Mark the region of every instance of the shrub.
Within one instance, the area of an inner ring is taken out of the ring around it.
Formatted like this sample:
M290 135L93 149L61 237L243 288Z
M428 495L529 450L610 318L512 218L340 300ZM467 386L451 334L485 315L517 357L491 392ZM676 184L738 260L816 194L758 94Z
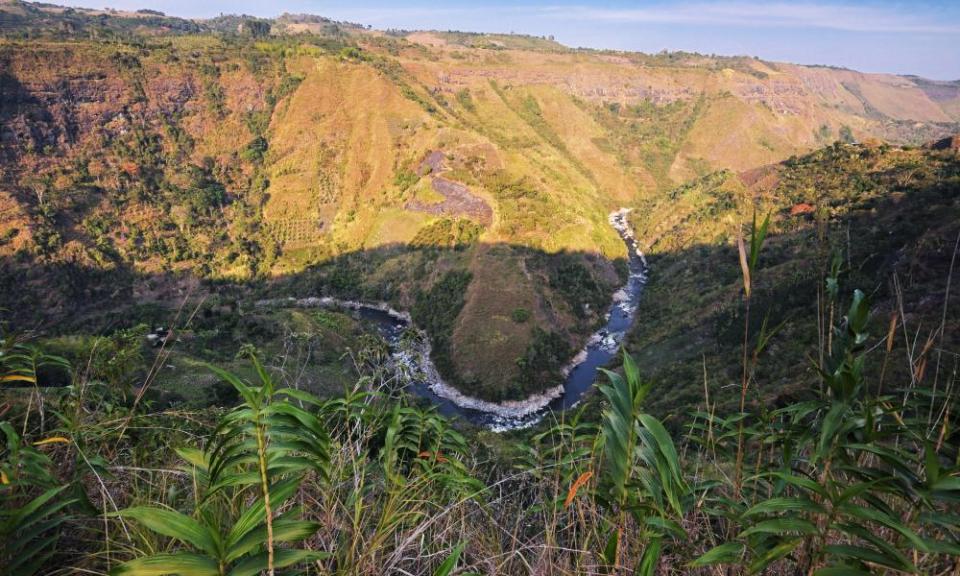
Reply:
M258 136L248 143L241 153L241 157L246 161L258 163L262 161L264 156L268 149L268 140L262 136Z
M456 374L451 355L451 341L456 320L465 303L464 297L473 275L465 270L454 270L447 273L427 291L418 294L411 312L415 323L426 331L431 339L433 347L432 356L437 368L445 378L454 379Z
M531 317L531 312L524 308L516 308L511 311L511 318L514 322L519 323L526 323Z
M404 192L419 181L419 177L413 170L405 169L397 172L394 176L394 185L402 192Z
M468 88L463 88L456 93L456 99L459 104L466 110L470 112L475 112L476 108L471 94Z
M531 341L528 345L523 355L516 360L519 370L517 383L522 393L527 394L554 386L562 381L561 369L572 355L571 347L564 337L557 333L545 331L539 327L534 327Z
M460 248L473 244L478 240L484 228L480 225L468 219L456 219L442 218L420 229L410 243L413 247Z

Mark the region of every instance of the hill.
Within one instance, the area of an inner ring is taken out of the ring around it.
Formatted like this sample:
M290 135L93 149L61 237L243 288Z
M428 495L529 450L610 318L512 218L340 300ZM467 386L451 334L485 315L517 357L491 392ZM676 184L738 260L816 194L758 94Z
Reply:
M952 147L901 148L884 145L837 145L748 172L718 172L678 188L665 197L647 203L633 214L637 233L651 263L651 282L637 313L640 319L627 346L636 352L645 372L666 390L650 402L657 412L683 421L690 406L705 406L705 395L723 411L736 409L737 397L723 391L739 386L742 376L741 352L745 325L749 328L748 353L762 349L752 376L758 383L752 402L775 406L808 396L823 385L816 366L829 352L830 326L841 313L835 298L857 286L865 292L872 303L878 331L891 330L898 341L894 354L909 361L891 363L887 377L924 379L920 366L941 351L957 348L960 324L949 304L955 304L956 293L949 290L960 240L960 157ZM751 279L752 295L746 307L736 239L739 230L745 236L768 215L770 219L767 239ZM900 346L905 333L915 339L913 345ZM870 377L882 381L879 365Z
M847 575L956 574L960 565L960 440L956 425L960 360L957 271L960 253L960 83L686 53L639 54L566 48L548 37L432 31L381 31L308 14L187 20L152 11L91 10L0 0L0 574L436 574ZM533 401L503 403L477 420L436 393L437 373L475 401L544 400L564 410L524 412Z
M378 298L408 310L453 274L461 274L462 306L440 324L452 340L447 375L490 399L517 395L518 366L492 362L507 355L515 361L545 331L576 349L595 325L622 269L615 264L626 251L606 217L612 209L655 205L677 186L720 170L749 171L831 143L875 138L912 145L956 132L960 113L960 86L914 78L684 53L642 54L568 49L544 38L433 32L384 32L316 17L287 15L271 21L241 16L194 22L152 13L75 10L13 1L1 5L0 255L5 281L2 305L27 327L99 326L118 308L151 301L174 307L233 282L278 291L291 279L312 278L311 292ZM510 319L519 309L531 313L535 321L520 324Z

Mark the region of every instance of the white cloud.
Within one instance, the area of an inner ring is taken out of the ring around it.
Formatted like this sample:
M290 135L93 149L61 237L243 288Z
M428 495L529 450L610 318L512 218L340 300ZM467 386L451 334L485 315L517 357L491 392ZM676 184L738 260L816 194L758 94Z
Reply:
M475 22L509 24L541 19L571 22L677 24L712 26L727 26L829 29L862 32L940 34L960 34L959 12L955 11L946 19L931 6L910 2L884 5L858 3L853 0L815 0L795 2L776 0L769 2L762 0L680 0L676 2L636 0L636 7L618 8L591 5L588 0L576 0L579 4L546 4L533 0L510 5L485 5L481 1L467 6L456 2L438 5L419 0L385 3L385 0L357 1L350 3L319 0L279 0L274 7L274 11L310 12L378 25L402 24L416 27L418 23L439 24L468 29ZM191 0L59 0L68 5L110 4L120 8L156 4L176 14L192 15ZM240 12L249 11L263 15L270 13L258 0L210 0L208 11Z
M757 2L730 1L715 3L692 3L620 9L586 6L556 6L539 8L548 17L565 20L641 23L661 23L765 27L820 28L864 32L898 32L942 34L960 33L960 25L937 22L932 16L913 13L886 7L843 4L813 3Z

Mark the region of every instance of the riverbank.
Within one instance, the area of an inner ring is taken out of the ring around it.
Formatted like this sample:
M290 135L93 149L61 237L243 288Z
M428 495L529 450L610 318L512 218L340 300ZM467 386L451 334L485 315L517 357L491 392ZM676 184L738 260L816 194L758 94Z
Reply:
M627 245L629 273L627 283L615 292L603 326L589 337L583 347L563 369L564 383L519 400L492 402L470 396L444 381L431 359L431 342L426 334L414 326L408 312L396 310L386 303L369 303L325 297L268 299L255 302L256 307L282 306L336 308L356 311L379 326L381 334L388 342L394 362L404 367L412 391L436 404L448 415L458 416L496 431L524 428L536 424L548 411L569 409L577 404L584 393L592 387L599 368L607 364L617 352L633 322L639 298L646 280L646 261L628 224L629 209L624 208L610 214L608 220ZM407 330L417 330L417 338L401 338Z

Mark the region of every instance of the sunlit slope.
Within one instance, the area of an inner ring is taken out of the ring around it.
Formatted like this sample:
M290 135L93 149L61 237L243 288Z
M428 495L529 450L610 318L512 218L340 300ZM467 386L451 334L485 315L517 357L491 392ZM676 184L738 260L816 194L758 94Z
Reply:
M291 257L288 267L313 246L336 252L411 241L419 230L436 220L405 209L412 200L429 203L443 200L430 187L428 175L422 174L421 162L432 151L443 151L449 179L463 184L492 207L494 219L482 238L486 241L516 243L550 251L565 250L597 251L612 256L624 253L618 239L605 221L608 210L636 201L641 188L610 151L602 151L595 142L603 140L603 130L564 93L548 87L510 88L483 81L430 111L403 92L407 86L426 100L427 86L395 83L366 63L321 57L300 59L288 68L304 78L289 98L277 108L272 118L267 170L270 184L263 210L264 223L273 230ZM522 184L522 194L503 189Z
M566 49L551 41L522 37L419 33L407 37L353 28L332 37L278 35L259 39L198 33L148 39L134 45L84 39L0 40L4 129L0 141L0 253L10 285L29 286L2 303L12 309L44 308L53 316L110 306L111 299L168 302L196 289L201 280L277 282L302 278L299 295L334 292L343 297L383 300L410 310L453 272L451 285L463 290L463 305L441 319L450 339L448 365L472 392L494 399L531 391L540 375L521 371L522 360L578 347L602 314L619 280L611 262L625 255L625 246L607 222L609 212L624 206L657 211L644 219L644 234L683 244L676 222L697 197L673 198L671 189L721 168L745 172L841 140L881 139L916 143L954 132L960 96L956 83L691 54L650 55ZM704 233L725 228L709 210L695 225Z
M401 166L412 162L427 150L432 136L430 116L399 93L397 87L368 66L325 57L311 58L305 57L294 62L290 69L304 78L297 89L275 113L271 123L270 151L267 162L270 184L263 214L265 224L275 230L284 247L291 251L333 241L350 248L362 248L382 213L403 204L392 183ZM407 241L415 235L417 222L413 221L404 234L397 231L384 241Z
M482 83L495 83L506 93L517 91L534 93L547 122L567 148L596 175L603 169L608 187L624 172L641 191L652 188L661 191L718 168L741 170L784 159L842 139L879 137L896 143L920 143L956 129L960 85L884 74L865 74L849 70L766 62L749 58L718 58L689 54L641 54L540 49L493 50L472 48L477 42L456 41L443 34L420 33L409 37L422 50L401 52L400 62L425 85L451 100L464 89L479 90ZM602 124L604 134L593 134L593 127L568 109L571 101ZM601 157L614 156L625 170L613 172ZM503 123L499 116L487 124L492 129Z
M444 198L431 188L432 174L424 170L424 159L433 151L443 152L443 177L462 184L493 208L493 218L475 246L456 256L441 256L437 269L464 267L473 277L452 332L452 362L465 381L486 397L500 397L505 384L516 378L517 363L493 360L523 352L531 343L534 327L576 335L581 330L579 315L544 286L544 272L528 261L531 251L597 253L612 259L626 254L622 243L606 221L609 210L635 202L641 189L610 153L598 149L594 141L603 138L603 129L564 93L548 86L510 89L483 80L432 112L403 93L403 88L364 63L323 57L300 59L288 69L304 77L294 93L276 110L271 123L268 198L264 206L264 223L283 232L283 253L273 271L287 274L316 258L369 250L396 243L407 244L443 218L410 210L410 202L439 203ZM443 274L407 280L403 254L380 265L384 273L370 283L395 281L408 306L413 303L406 282L437 281ZM597 270L613 284L612 270ZM530 314L530 321L517 322L516 314ZM299 233L285 231L299 225ZM573 116L578 126L564 120Z

